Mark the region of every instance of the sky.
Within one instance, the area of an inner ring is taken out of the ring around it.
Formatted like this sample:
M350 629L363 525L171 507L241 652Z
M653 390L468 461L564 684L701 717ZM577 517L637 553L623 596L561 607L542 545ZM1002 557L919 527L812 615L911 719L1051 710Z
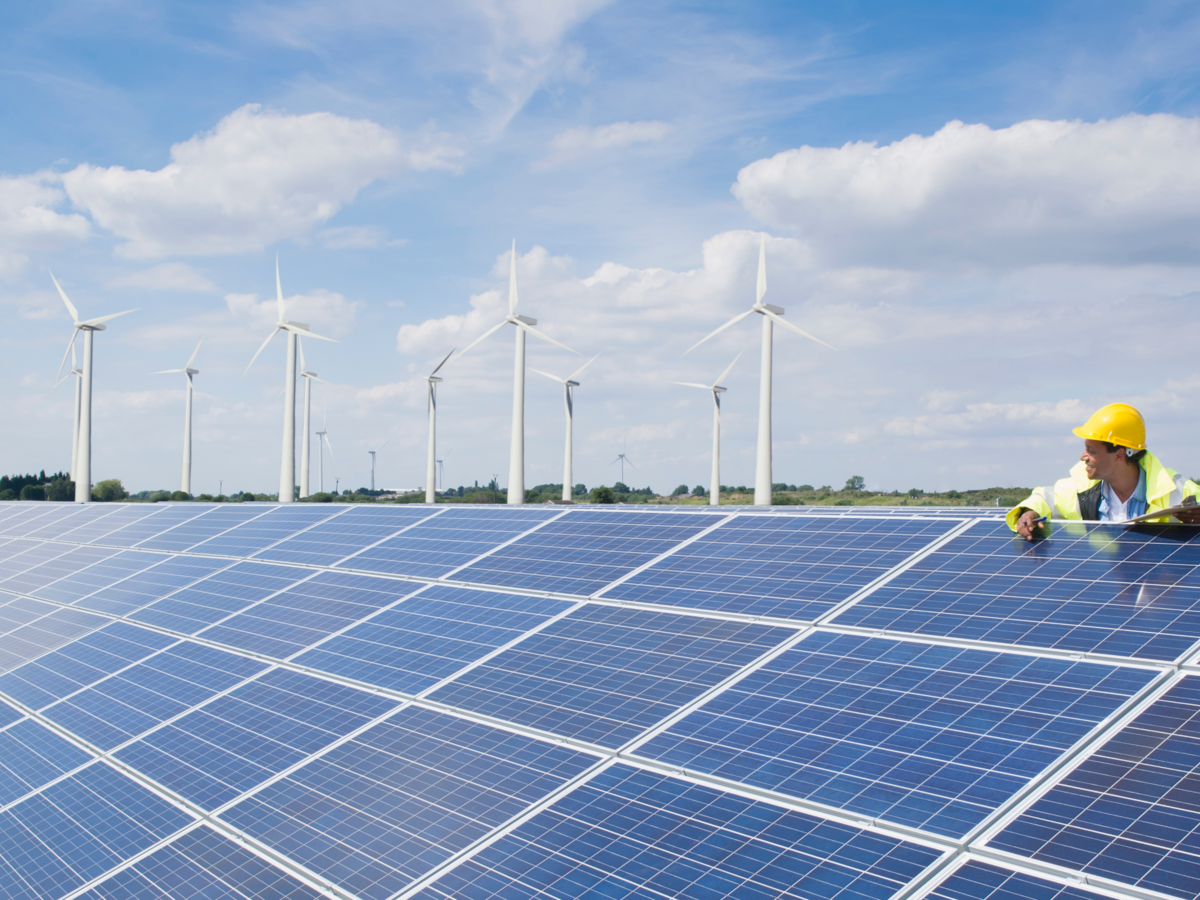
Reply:
M50 273L86 318L137 308L95 336L93 481L119 477L130 491L179 487L184 397L182 368L197 345L192 492L277 490L286 344L279 336L246 368L275 323L276 258L289 317L336 341L304 341L307 366L328 383L314 384L311 428L326 425L325 489L366 486L377 448L376 486L409 490L425 485L426 374L505 317L514 240L521 313L561 345L528 339L525 485L562 481L563 387L531 369L565 377L597 353L575 393L575 480L591 487L621 478L617 453L627 453L626 482L664 492L709 481L712 417L710 395L672 382L710 383L736 358L723 395L722 483L753 486L762 319L754 315L686 354L685 350L753 303L759 246L765 239L769 303L830 348L777 327L774 340L774 482L839 486L855 474L880 491L1041 485L1065 474L1081 448L1069 431L1104 402L1133 402L1147 417L1149 446L1169 467L1200 476L1195 417L1200 391L1200 2L729 3L581 0L446 0L432 5L382 2L42 2L0 6L0 390L0 472L69 469L74 385L55 380L73 328ZM512 398L512 328L503 328L440 370L437 442L447 487L507 480Z

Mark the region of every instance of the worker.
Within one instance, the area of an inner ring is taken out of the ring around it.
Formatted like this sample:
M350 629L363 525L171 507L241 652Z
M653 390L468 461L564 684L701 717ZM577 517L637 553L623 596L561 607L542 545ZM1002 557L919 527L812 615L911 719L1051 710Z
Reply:
M1145 448L1145 422L1138 410L1124 403L1113 403L1098 409L1082 426L1073 429L1073 433L1084 440L1084 450L1068 477L1058 480L1053 487L1039 487L1005 517L1009 527L1028 541L1034 540L1046 519L1062 519L1119 522L1153 511L1184 505L1186 497L1200 498L1200 485L1165 467ZM1178 520L1190 524L1200 524L1199 505L1195 511L1183 511L1174 515Z

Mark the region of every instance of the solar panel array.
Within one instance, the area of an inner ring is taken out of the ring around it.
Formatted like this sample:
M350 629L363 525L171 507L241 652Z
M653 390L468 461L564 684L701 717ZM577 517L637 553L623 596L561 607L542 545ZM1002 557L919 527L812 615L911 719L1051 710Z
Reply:
M410 898L773 898L940 900L1200 898L1200 528L1055 524L1043 542L1017 541L993 509L669 508L0 503L0 896L22 900L406 900Z

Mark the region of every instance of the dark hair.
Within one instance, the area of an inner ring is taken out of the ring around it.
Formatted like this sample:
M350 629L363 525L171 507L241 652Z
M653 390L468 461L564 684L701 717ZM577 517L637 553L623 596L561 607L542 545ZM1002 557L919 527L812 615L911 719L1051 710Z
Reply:
M1131 452L1127 457L1130 462L1137 463L1145 454L1147 450L1144 449ZM1104 445L1111 454L1119 450L1126 451L1132 448L1128 448L1109 442L1105 442Z

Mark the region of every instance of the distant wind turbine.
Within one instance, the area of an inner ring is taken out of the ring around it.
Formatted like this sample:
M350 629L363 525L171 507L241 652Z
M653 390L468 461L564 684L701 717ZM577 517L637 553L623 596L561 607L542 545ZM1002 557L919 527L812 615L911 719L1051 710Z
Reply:
M625 451L627 448L627 431L626 431L623 443L623 451L618 454L617 458L613 460L611 464L619 462L621 463L621 481L624 485L624 465L627 463L636 470L638 468L627 457Z
M307 498L310 494L309 490L310 468L310 425L311 385L313 381L328 384L315 373L307 370L303 351L302 338L297 337L297 344L300 361L300 372L299 376L305 380L304 393L303 430L301 459L300 498Z
M513 406L507 504L524 504L524 402L525 352L525 332L574 353L578 352L532 328L538 320L516 314L518 299L516 276L516 253L514 239L510 261L509 313L502 321L491 328L465 348L459 355L460 356L508 323L516 326L514 367Z
M252 358L246 370L248 372L253 363L280 330L287 334L287 350L284 395L284 415L279 492L279 502L293 502L296 482L295 475L295 393L297 342L298 336L305 336L336 343L333 339L311 333L307 324L285 320L285 303L283 298L277 257L276 266L277 298L277 323Z
M452 452L452 447L444 457L437 460L438 474L438 482L441 490L445 490L444 475L444 461L449 458Z
M573 387L579 386L579 382L575 380L600 355L598 354L589 360L572 374L565 379L537 369L532 370L564 385L566 423L563 486L562 499L566 502L573 502Z
M709 505L719 506L720 484L720 395L728 390L719 383L726 378L742 354L741 352L711 386L695 383L672 382L678 385L689 386L712 392L714 407L712 458Z
M91 478L91 430L93 349L93 333L107 328L102 323L137 310L130 310L81 321L78 312L51 272L52 280L73 319L73 329L69 345L64 354L56 380L60 380L67 356L74 349L75 333L80 331L84 334L83 362L80 374L80 398L78 418L79 425L75 451L74 465L71 474L76 486L75 502L90 502Z
M153 374L184 373L186 378L185 395L185 416L183 458L180 490L191 496L192 438L192 402L194 391L193 375L199 374L199 370L191 368L192 364L195 360L204 338L202 336L196 347L184 368L173 370L163 370Z
M436 454L435 444L436 434L436 385L442 381L436 374L455 352L453 348L438 364L426 378L427 384L428 444L425 503L436 503L436 496L435 478Z
M370 488L373 492L375 489L375 478L376 454L381 451L390 441L390 438L389 441L385 441L377 450L368 451L371 457L371 473Z
M73 333L70 348L72 367L69 374L75 375L74 409L70 471L73 475L77 469L77 459L79 435L81 396L82 370L77 366L74 337ZM61 374L55 384L55 388L63 380Z
M323 421L322 430L316 433L319 440L319 490L323 493L323 451L327 446L333 459L335 456L327 435L327 413L323 411Z
M727 328L753 313L758 313L763 316L757 457L755 483L755 505L771 505L772 499L772 324L777 323L810 340L832 349L829 345L781 318L784 313L784 308L761 302L767 290L765 259L765 234L761 237L756 294L756 301L750 309L734 317L688 349L685 354Z

